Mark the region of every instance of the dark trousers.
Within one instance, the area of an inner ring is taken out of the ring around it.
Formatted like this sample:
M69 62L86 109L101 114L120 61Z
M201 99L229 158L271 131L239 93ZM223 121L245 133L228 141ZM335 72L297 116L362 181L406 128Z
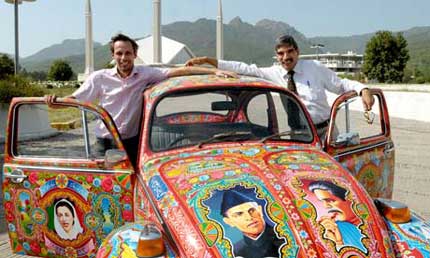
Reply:
M133 166L136 167L137 155L138 150L139 138L138 136L135 136L127 139L123 139L122 142L129 158ZM101 138L97 137L96 150L99 155L104 156L105 151L109 149L117 149L117 147L113 139L105 138Z

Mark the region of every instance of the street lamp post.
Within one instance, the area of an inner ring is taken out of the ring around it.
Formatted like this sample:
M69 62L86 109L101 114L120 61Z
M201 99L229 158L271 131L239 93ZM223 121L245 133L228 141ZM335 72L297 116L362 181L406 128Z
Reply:
M324 48L324 45L322 44L314 44L313 46L312 44L310 48L315 48L317 60L319 60L319 49Z
M18 28L19 30L18 19L18 5L22 3L24 1L33 2L36 0L5 0L6 2L7 3L14 4L14 17L15 37L15 64L14 71L16 76L19 72L19 35Z

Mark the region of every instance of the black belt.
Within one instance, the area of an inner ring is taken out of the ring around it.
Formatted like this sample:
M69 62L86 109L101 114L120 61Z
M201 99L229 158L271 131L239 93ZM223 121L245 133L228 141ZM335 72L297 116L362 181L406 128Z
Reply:
M322 129L328 126L329 124L329 120L327 120L320 123L316 124L315 123L315 127L318 129Z

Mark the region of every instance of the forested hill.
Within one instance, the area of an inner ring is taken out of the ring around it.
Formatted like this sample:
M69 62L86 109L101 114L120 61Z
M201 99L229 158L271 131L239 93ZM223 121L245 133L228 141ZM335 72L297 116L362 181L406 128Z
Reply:
M273 63L273 41L281 34L292 34L298 42L302 55L316 52L310 46L317 43L324 45L323 52L338 52L343 53L349 50L359 53L363 53L367 42L375 33L342 37L315 37L309 38L287 23L265 19L258 22L255 25L242 21L238 16L224 26L224 59L240 60L261 65L269 65ZM186 44L197 55L215 56L216 42L216 20L200 19L194 22L175 22L162 27L163 35ZM47 70L54 59L61 58L68 60L76 73L82 72L84 68L84 49L85 51L84 40L76 40L72 42L66 40L61 43L48 47L32 56L23 59L21 63L28 71ZM408 43L409 52L411 57L409 64L417 68L425 68L430 70L430 26L425 27L416 27L402 32ZM98 69L104 66L111 59L108 45L95 44L95 68ZM72 48L70 43L75 43Z

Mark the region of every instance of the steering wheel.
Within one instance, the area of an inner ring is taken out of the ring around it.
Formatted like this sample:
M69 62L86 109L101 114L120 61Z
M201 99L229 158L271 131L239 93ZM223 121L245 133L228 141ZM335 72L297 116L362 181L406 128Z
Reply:
M195 140L199 141L207 138L207 135L196 133L198 134L190 134L181 136L175 139L168 144L167 148L169 148L173 147L180 142L187 139L188 140L191 142L194 140Z

